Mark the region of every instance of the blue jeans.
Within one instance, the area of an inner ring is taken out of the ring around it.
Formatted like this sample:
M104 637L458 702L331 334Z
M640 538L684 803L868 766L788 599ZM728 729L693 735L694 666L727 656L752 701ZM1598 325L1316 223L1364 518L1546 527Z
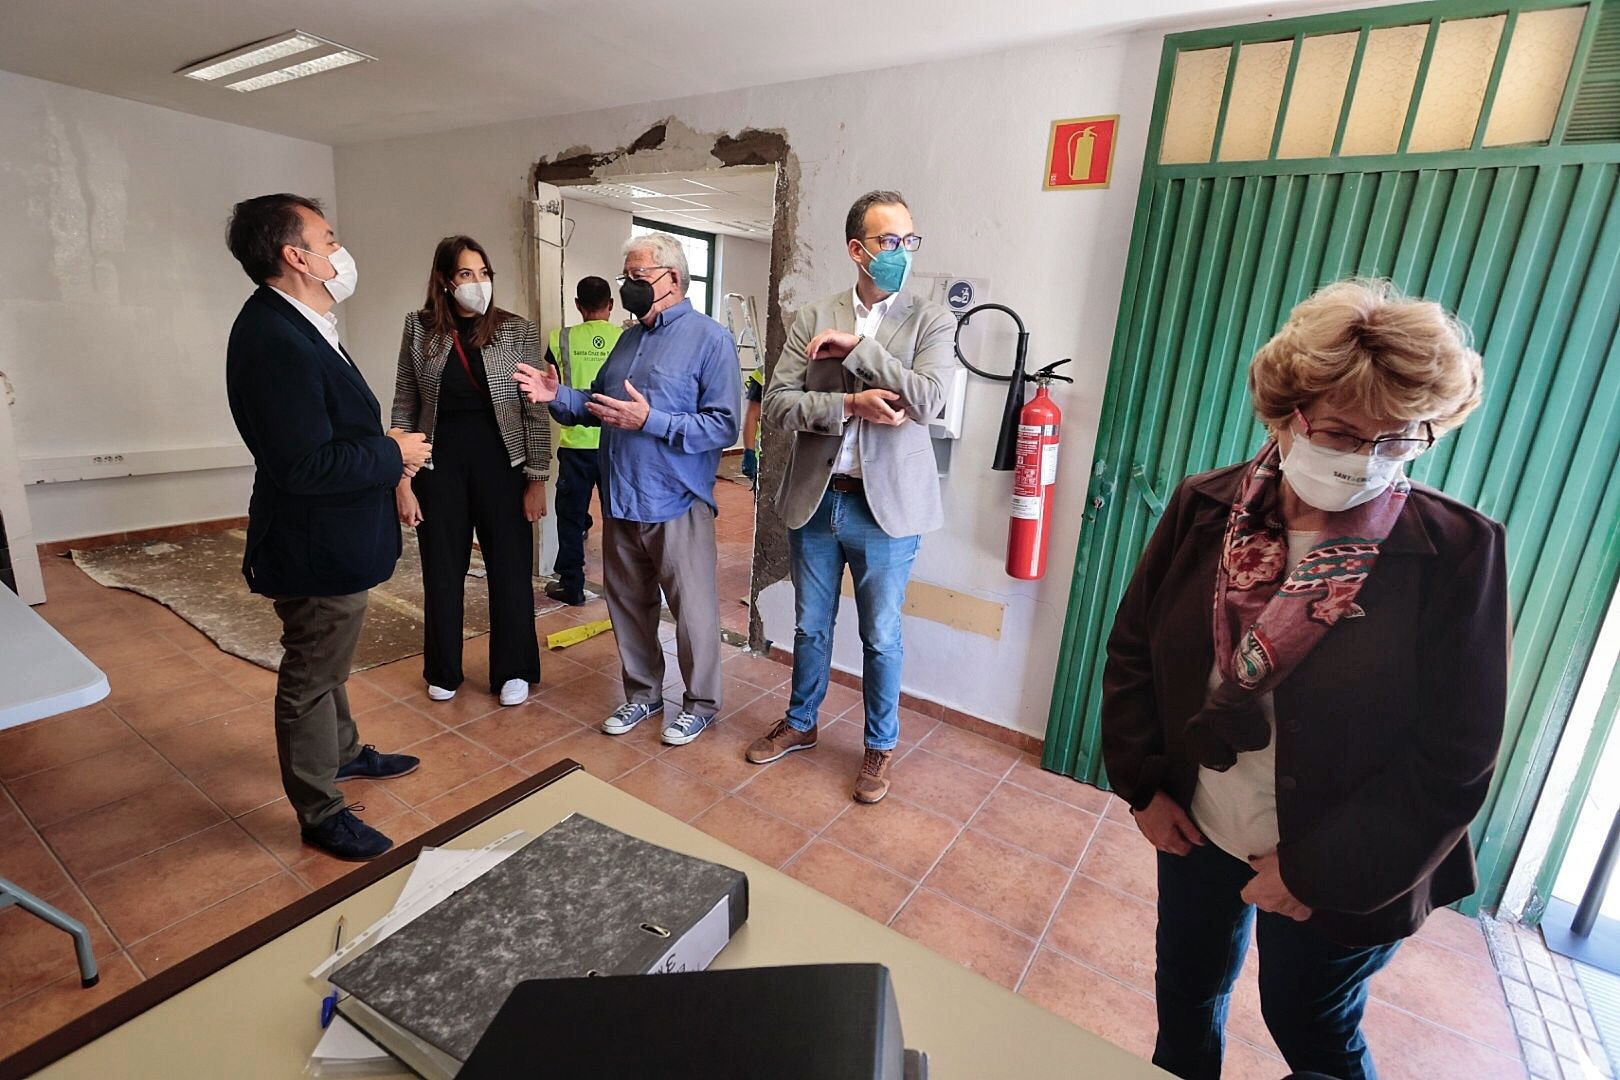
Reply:
M1291 1070L1321 1073L1343 1080L1376 1080L1376 1071L1359 1026L1367 1003L1367 981L1391 959L1399 943L1370 947L1351 947L1334 943L1305 923L1255 909L1241 900L1240 891L1254 875L1250 867L1209 842L1183 857L1159 852L1156 993L1159 1030L1152 1062L1184 1080L1219 1080L1224 1046L1224 1032L1231 992L1246 954L1252 924L1258 933L1261 1007L1266 1025Z
M796 622L791 700L787 715L788 724L800 732L814 728L828 685L834 629L844 567L847 561L853 580L863 657L865 747L877 750L893 750L899 735L898 709L903 657L901 611L907 582L920 542L920 536L891 537L875 522L863 494L828 491L814 515L800 528L789 531L792 579L795 587Z

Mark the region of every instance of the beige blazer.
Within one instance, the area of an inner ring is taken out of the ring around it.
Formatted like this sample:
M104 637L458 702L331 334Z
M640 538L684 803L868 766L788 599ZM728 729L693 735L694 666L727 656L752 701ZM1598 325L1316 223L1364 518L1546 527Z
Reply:
M800 528L813 516L826 491L845 428L842 395L878 386L896 392L910 421L895 427L850 420L864 425L860 438L862 479L873 516L886 533L895 537L918 535L942 526L943 518L936 464L927 422L940 411L945 391L944 376L958 363L954 350L955 318L946 308L903 293L896 298L873 338L864 338L844 360L806 360L806 347L817 334L827 329L856 330L851 290L847 289L800 309L792 324L763 399L764 422L792 433L791 452L774 505L790 528Z

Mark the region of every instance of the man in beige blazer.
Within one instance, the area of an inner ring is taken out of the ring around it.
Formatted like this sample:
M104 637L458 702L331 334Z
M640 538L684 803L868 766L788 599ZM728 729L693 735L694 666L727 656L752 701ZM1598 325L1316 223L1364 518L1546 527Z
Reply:
M946 375L954 366L954 318L946 309L902 292L920 241L903 198L895 191L873 191L856 200L846 218L846 249L855 270L855 287L809 305L796 316L764 396L765 423L792 432L792 447L775 506L788 525L796 617L791 701L786 716L747 749L747 760L761 765L816 745L818 711L827 690L835 619L844 567L850 567L864 655L865 752L854 798L872 804L888 793L890 760L899 735L898 705L902 663L901 606L921 535L942 525L940 490L928 423L942 407Z

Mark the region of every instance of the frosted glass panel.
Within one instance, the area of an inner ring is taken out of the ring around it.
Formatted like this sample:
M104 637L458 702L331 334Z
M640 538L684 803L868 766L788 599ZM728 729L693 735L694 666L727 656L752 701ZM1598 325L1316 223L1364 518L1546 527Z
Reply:
M1489 146L1547 142L1567 80L1575 47L1588 8L1575 7L1523 13L1519 15L1483 143Z
M1342 150L1343 155L1392 154L1398 148L1429 29L1428 23L1413 26L1382 28L1371 31L1358 80Z
M1269 155L1293 41L1244 44L1240 51L1219 156L1221 161L1266 159Z
M1178 52L1172 91L1161 143L1160 164L1207 163L1210 159L1230 55L1228 48Z
M1345 33L1306 38L1302 43L1278 154L1279 158L1325 157L1330 154L1342 110L1345 92L1359 34Z
M1435 49L1425 81L1409 148L1412 152L1441 151L1471 147L1506 16L1499 16L1443 22L1438 32Z

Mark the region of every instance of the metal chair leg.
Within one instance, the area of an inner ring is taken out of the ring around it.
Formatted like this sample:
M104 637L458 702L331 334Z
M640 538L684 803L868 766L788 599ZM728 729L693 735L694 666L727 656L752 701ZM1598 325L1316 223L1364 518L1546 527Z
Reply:
M44 902L6 879L0 878L0 909L15 905L67 933L73 938L83 988L95 987L99 980L99 973L91 948L88 930L82 923L49 904Z

